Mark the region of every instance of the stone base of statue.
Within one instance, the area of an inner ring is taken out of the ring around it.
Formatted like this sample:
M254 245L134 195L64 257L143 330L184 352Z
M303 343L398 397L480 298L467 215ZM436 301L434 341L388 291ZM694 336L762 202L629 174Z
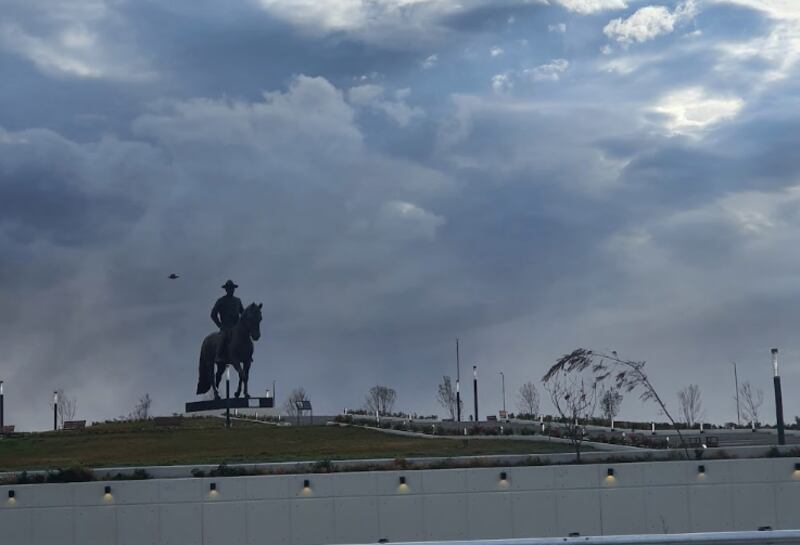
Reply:
M238 409L248 409L252 410L263 409L274 409L274 399L271 397L263 397L237 398L233 397L228 400L224 398L217 400L205 400L185 403L185 413L193 413L224 410L229 407L231 410Z

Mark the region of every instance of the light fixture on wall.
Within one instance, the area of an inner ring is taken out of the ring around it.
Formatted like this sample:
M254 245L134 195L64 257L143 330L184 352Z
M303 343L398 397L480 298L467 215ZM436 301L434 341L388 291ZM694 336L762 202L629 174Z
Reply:
M794 466L794 470L796 471L800 471L800 463L795 463Z
M612 468L608 468L607 471L607 477L612 478L614 478L614 469Z
M111 493L111 487L110 485L106 485L104 488L104 492L106 495L110 495Z
M506 481L507 479L507 472L504 471L500 473L500 480L502 481Z
M406 477L404 476L400 476L399 479L399 483L402 487L402 485L406 485Z
M699 465L698 468L698 473L701 474L705 474L706 470L705 465Z
M15 497L15 490L11 489L9 490L8 491L8 498L10 499L14 499Z
M303 482L303 488L306 489L310 488L310 481L309 479L305 479Z
M209 486L209 488L211 492L215 492L217 490L217 486L215 482L211 482Z

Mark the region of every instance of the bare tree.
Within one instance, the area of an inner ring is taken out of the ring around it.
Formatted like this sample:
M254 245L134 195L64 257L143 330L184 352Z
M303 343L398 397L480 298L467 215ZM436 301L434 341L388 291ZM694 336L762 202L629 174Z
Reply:
M394 405L396 398L396 392L392 388L380 385L376 385L370 389L366 397L364 408L371 413L377 412L381 415L390 413Z
M606 419L610 421L614 419L619 413L623 397L619 390L613 387L604 391L601 397L600 402L601 412Z
M450 376L443 376L442 382L438 385L437 396L437 401L442 407L448 411L451 419L455 419L456 418L458 406L456 393Z
M576 453L576 458L580 462L581 445L584 439L585 433L583 422L591 418L595 410L598 396L597 382L590 375L579 372L568 372L556 363L543 378L544 385L556 410L563 420L567 438L571 441Z
M130 416L130 420L147 420L150 415L150 408L152 403L152 399L149 395L149 393L145 393L139 400Z
M73 420L77 412L77 399L74 397L69 397L64 392L62 388L57 391L57 413L60 426L63 428L64 422Z
M689 427L693 427L702 416L703 412L702 407L701 395L699 386L695 384L691 384L677 393L680 405L680 410L685 422Z
M299 412L295 402L308 400L306 392L303 387L298 387L293 389L283 405L284 412L290 417L294 417L298 416Z
M753 425L757 425L759 421L758 415L760 408L764 401L764 393L762 389L753 387L749 381L745 381L740 387L740 395L743 401L743 409L746 419L753 423Z
M521 385L518 392L518 409L520 413L535 415L539 414L540 402L540 395L534 383L529 381Z
M645 361L626 360L619 357L615 350L608 354L583 348L579 348L561 357L551 368L545 376L545 382L554 375L559 373L574 374L591 370L596 386L608 379L612 380L616 389L629 393L637 389L641 390L640 401L654 401L669 420L677 433L687 458L689 457L688 447L684 441L679 427L644 371Z

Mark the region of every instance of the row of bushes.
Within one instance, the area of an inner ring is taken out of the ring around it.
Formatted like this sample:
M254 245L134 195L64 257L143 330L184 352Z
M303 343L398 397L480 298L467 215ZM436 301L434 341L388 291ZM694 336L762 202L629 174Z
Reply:
M150 475L145 469L136 469L130 474L117 473L116 475L106 474L98 478L92 470L80 465L76 465L65 469L58 469L40 473L30 473L24 471L5 480L2 484L31 484L54 483L63 483L101 481L141 480L150 479Z

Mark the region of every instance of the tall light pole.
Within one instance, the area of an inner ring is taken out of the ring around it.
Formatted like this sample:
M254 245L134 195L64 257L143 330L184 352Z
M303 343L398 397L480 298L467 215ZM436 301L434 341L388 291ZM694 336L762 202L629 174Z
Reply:
M3 386L4 382L0 379L0 435L3 435L4 431L4 395Z
M457 337L456 342L456 352L457 368L456 391L457 417L457 422L461 422L461 409L460 386L460 368L459 345L459 340Z
M477 372L477 365L473 365L473 370L474 402L474 414L475 418L474 420L477 425L479 417L478 408L478 395Z
M500 371L499 373L501 376L502 392L503 406L503 410L504 416L506 413L506 402L505 389L504 372Z
M230 366L226 366L226 428L230 428L231 424L230 423Z
M53 427L54 431L57 431L58 427L57 426L57 413L58 395L58 391L54 391L53 402Z
M778 437L778 445L785 445L785 439L782 396L780 378L778 368L778 348L772 348L771 351L774 376L774 382L775 402Z
M741 426L740 407L739 391L738 384L738 380L737 367L735 362L731 362L732 366L733 365L735 381L736 395L737 421L737 425Z

